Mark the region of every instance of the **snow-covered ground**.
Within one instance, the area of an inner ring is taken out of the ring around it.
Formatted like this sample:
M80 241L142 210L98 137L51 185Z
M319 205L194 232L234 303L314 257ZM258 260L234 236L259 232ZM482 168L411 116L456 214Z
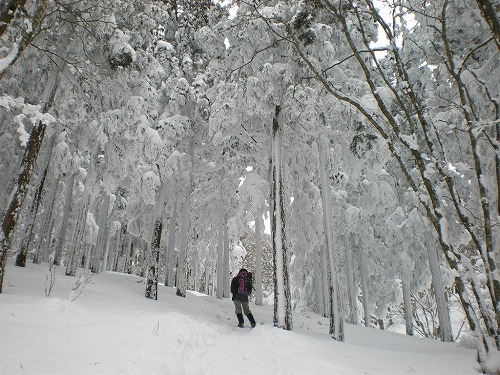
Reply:
M294 315L294 332L274 328L272 324L272 306L259 307L251 304L251 308L259 324L256 329L237 329L232 301L189 292L186 298L176 297L174 289L160 286L158 302L144 298L145 285L142 279L128 275L109 273L93 274L80 295L71 291L77 278L65 276L62 267L56 268L56 279L49 298L45 297L46 264L38 265L28 263L26 268L14 267L14 259L9 259L3 291L0 295L0 373L5 375L22 374L168 374L265 374L392 375L477 375L478 366L475 361L475 351L444 343L350 325L346 327L346 343L336 342L327 336L328 324L326 319L315 314Z

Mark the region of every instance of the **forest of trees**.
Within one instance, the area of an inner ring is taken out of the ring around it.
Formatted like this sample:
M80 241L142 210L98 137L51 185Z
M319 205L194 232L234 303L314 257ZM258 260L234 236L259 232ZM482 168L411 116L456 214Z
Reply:
M342 342L344 322L382 328L400 321L408 334L453 341L465 332L477 339L478 360L486 373L499 371L488 367L488 359L500 349L500 170L500 10L497 0L374 1L370 0L255 0L239 1L149 0L3 0L0 5L0 207L2 222L0 237L0 293L9 256L22 268L28 261L64 267L69 278L108 270L144 276L146 298L161 298L159 283L174 287L181 298L190 289L229 298L229 279L241 265L253 270L255 279L254 303L274 303L274 326L293 330L293 311L314 311L330 318L328 333Z

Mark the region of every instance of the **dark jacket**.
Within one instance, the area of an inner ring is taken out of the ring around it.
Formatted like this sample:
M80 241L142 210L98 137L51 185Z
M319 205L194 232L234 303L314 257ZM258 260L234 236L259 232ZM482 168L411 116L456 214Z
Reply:
M231 282L231 286L232 300L238 300L244 302L249 302L248 295L245 295L238 293L239 276L240 272L245 271L247 271L243 269L239 271L238 275L233 278Z

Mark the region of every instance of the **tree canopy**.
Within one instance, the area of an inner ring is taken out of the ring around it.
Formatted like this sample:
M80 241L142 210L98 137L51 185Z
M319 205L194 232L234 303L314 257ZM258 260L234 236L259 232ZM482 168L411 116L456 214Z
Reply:
M112 270L145 276L147 298L161 298L157 282L176 287L180 297L190 288L228 298L230 275L242 266L256 270L256 303L275 303L275 326L292 329L292 311L311 309L330 317L329 335L342 341L344 322L382 327L400 320L408 332L452 341L461 334L461 321L450 315L450 305L458 304L469 334L477 338L478 358L485 371L495 373L490 357L499 350L500 304L500 214L500 102L499 23L494 1L395 2L306 0L298 1L233 1L224 5L210 1L94 1L22 1L5 1L0 7L0 205L2 212L0 292L7 258L13 254L19 267L28 260L66 266L66 274ZM272 247L264 246L264 222L269 223ZM267 251L273 251L273 281L269 279Z

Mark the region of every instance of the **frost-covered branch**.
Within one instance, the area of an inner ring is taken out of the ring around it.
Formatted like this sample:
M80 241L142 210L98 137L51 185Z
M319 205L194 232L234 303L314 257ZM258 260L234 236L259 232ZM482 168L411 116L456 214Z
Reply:
M9 54L5 58L0 60L0 82L9 68L17 61L24 51L31 43L36 36L40 31L41 26L49 1L47 0L40 0L37 6L33 16L32 20L30 20L28 29L24 32L20 40L14 43Z

